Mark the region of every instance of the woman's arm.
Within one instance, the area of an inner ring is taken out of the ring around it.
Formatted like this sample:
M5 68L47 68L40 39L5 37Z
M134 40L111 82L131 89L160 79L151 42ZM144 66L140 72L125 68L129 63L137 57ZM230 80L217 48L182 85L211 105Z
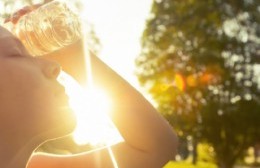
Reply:
M111 117L121 134L125 138L125 143L113 147L113 150L119 164L119 167L140 167L162 167L165 163L171 159L173 159L176 151L176 137L172 129L162 117L144 97L129 84L100 60L96 57L92 56L93 77L96 84L106 89L113 101L113 105Z
M112 111L109 115L123 137L125 141L111 147L117 162L120 168L147 168L161 168L168 160L173 159L176 152L177 144L177 139L172 129L168 124L142 95L108 66L102 62L99 58L92 54L91 59L93 78L95 84L105 89L112 100ZM93 168L97 167L106 168L113 167L107 148L95 151L84 153L77 155L63 157L59 156L39 154L32 156L28 166L30 168L60 168L58 167L67 168L65 167L74 168L89 167ZM85 75L85 70L83 49L81 41L80 41L72 45L44 56L46 58L55 60L60 63L64 71L70 74L82 84L86 82Z
M128 83L108 66L92 53L91 57L91 61L93 80L95 84L103 88L112 100L112 111L109 115L123 137L125 141L111 147L117 162L120 168L147 168L160 168L168 161L174 158L177 146L177 139L171 127L144 97ZM47 167L63 167L69 165L70 168L88 167L113 167L107 149L102 149L100 150L81 154L69 157L58 157L47 155L37 155L33 156L29 165L29 168L39 168L39 161L42 165L53 164L56 166L44 166ZM68 51L66 48L66 55L60 53L65 52L63 51L59 51L46 56L46 58L53 59L61 63L62 67L67 70L67 72L73 75L76 72L70 71L74 63L78 69L84 69L83 67L79 67L79 63L82 62L83 57L82 56L81 45L77 44ZM69 66L64 59L70 59L75 61L69 61L71 68L65 68ZM57 59L57 54L59 55Z

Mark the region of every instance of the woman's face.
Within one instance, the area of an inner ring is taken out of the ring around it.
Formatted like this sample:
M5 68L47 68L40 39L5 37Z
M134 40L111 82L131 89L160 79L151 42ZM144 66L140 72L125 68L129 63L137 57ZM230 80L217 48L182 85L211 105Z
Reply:
M56 78L60 72L60 68L57 63L43 59L43 58L30 56L21 43L13 35L0 26L0 127L4 129L10 129L7 131L20 131L20 133L31 136L40 136L52 138L64 135L71 132L75 125L75 118L73 113L68 104L68 98L65 93L64 88L58 83Z

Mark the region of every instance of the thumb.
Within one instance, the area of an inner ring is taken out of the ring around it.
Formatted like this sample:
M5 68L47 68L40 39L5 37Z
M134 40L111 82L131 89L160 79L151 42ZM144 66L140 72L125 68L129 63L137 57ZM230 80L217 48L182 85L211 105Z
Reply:
M30 6L26 6L19 10L13 13L10 18L5 19L4 23L11 22L14 24L16 24L19 19L24 15L31 12L32 11L38 8L44 4L37 4Z

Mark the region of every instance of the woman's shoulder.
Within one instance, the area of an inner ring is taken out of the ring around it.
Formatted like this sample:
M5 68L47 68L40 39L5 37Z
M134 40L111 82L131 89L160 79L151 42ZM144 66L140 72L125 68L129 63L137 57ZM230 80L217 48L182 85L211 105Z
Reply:
M44 153L36 153L32 155L28 163L28 168L87 168L87 167L91 168L95 168L104 167L101 165L106 165L105 167L109 168L109 165L111 165L111 168L113 168L112 162L110 158L109 152L107 149L103 148L98 150L80 153L78 154L64 155L60 155Z

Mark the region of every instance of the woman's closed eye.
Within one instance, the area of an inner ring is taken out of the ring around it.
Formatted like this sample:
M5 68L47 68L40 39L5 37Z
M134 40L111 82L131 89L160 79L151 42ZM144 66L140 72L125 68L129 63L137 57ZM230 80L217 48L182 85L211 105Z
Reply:
M24 58L28 57L31 58L29 57L34 58L31 56L27 53L22 52L20 49L16 48L15 49L11 49L13 50L8 54L10 57L17 57Z
M23 58L26 56L24 55L23 54L18 52L15 52L13 53L8 54L8 57L13 58Z
M18 60L26 60L31 62L35 62L36 61L35 57L33 57L25 53L13 52L7 55L8 60L9 59Z
M22 57L23 55L23 53L21 49L17 46L12 46L14 47L11 47L6 50L7 56L14 57L19 57L17 56Z
M26 50L22 44L21 41L16 38L13 38L10 40L13 45L12 46L14 47L10 48L9 47L9 52L8 52L9 54L7 55L18 57L18 56L23 57L29 56L28 52Z

